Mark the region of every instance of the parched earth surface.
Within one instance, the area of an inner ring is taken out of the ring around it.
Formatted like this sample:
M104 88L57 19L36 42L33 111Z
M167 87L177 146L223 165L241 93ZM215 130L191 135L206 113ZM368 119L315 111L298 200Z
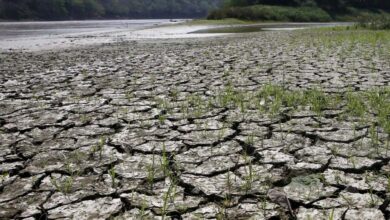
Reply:
M255 107L244 104L258 102L261 107L265 101L240 97L237 103L244 103L241 107L216 103L219 92L229 86L239 91L254 92L266 84L282 85L291 90L319 87L327 94L343 94L348 90L364 91L390 85L389 60L378 47L362 44L341 44L333 47L301 42L302 32L265 32L237 37L221 37L209 39L163 40L148 42L133 42L53 52L27 53L1 53L0 58L0 212L0 219L279 219L390 219L389 194L390 155L388 151L388 135L379 126L374 137L368 125L359 123L352 117L338 117L344 114L342 109L326 109L319 115L306 105L293 111L287 107L277 114L262 113Z

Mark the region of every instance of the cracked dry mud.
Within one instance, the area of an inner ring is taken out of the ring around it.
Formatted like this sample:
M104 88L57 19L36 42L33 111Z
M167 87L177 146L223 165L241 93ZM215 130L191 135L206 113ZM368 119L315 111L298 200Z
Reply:
M389 194L390 156L386 147L388 136L379 126L376 133L376 148L372 146L373 138L368 125L359 123L352 117L342 117L344 109L325 109L322 114L317 114L307 105L297 109L284 108L275 115L260 112L253 106L247 104L246 109L230 105L221 106L212 102L229 83L234 89L250 93L258 91L266 84L282 85L291 90L321 87L326 94L343 94L349 89L363 91L390 85L389 59L371 45L345 43L333 47L315 46L301 42L302 32L265 32L236 37L223 37L199 40L163 40L148 42L133 42L53 52L29 53L1 53L0 96L0 219L268 219L390 219ZM250 100L262 104L265 100ZM241 97L244 105L248 97Z

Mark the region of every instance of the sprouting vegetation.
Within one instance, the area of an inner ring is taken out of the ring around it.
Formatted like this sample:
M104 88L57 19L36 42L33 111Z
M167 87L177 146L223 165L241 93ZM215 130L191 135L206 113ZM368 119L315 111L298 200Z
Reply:
M155 178L157 171L157 164L155 164L155 156L153 153L152 158L152 164L147 166L146 168L147 170L147 182L151 190L153 187L153 186Z
M255 178L255 173L253 169L252 161L246 153L244 153L244 160L247 165L248 163L248 165L245 169L244 183L243 187L242 187L246 194L247 194L252 190L253 184L254 181L256 177Z
M117 187L116 174L115 168L114 166L112 167L108 170L108 173L111 179L111 184L113 188L116 188Z
M106 137L100 137L100 138L97 144L92 146L90 152L91 156L95 156L95 154L99 154L98 155L99 160L101 160L103 156L104 146L106 142Z
M295 90L290 90L278 85L266 84L256 91L245 91L234 88L229 81L225 86L214 92L214 96L207 97L198 95L190 95L186 97L179 108L180 112L189 117L198 118L207 113L214 108L224 108L234 110L244 117L247 111L257 110L259 114L265 114L272 118L275 118L289 112L305 109L309 109L318 116L324 116L325 110L336 110L338 109L343 111L342 117L351 117L358 118L360 122L367 122L367 118L376 118L376 122L385 132L390 134L390 124L389 120L390 110L390 89L386 87L375 89L368 91L348 91L344 93L328 93L319 88ZM172 103L161 105L165 110L168 108L177 108ZM160 122L164 121L159 117ZM188 109L192 109L191 113ZM206 132L205 136L208 136Z
M74 181L72 176L66 176L68 177L61 178L57 178L51 177L50 181L57 191L62 193L65 195L66 195L72 192L73 182Z
M67 100L61 105L41 110L48 112L59 110L43 119L37 118L39 125L33 125L34 118L27 117L31 110L24 104L16 109L4 109L12 113L1 116L0 124L4 132L0 135L8 149L3 156L6 163L0 177L2 193L6 194L9 188L25 181L32 184L22 194L6 195L10 200L2 203L10 204L31 194L47 193L45 208L49 203L57 206L48 209L51 214L64 206L79 209L78 203L94 204L95 197L116 210L104 218L134 215L141 220L155 217L165 219L180 217L186 219L207 211L202 218L232 219L236 213L274 219L278 208L282 214L289 215L320 211L325 219L337 219L340 215L340 210L350 206L350 210L356 209L354 201L346 197L345 202L341 198L354 182L359 197L364 194L366 208L378 209L384 201L383 195L390 190L390 176L388 170L388 152L390 148L390 89L388 85L388 31L367 29L357 26L291 31L282 34L270 32L258 34L265 39L281 38L271 42L261 42L262 49L253 47L260 39L232 39L240 49L243 44L249 51L225 56L226 44L213 51L206 42L199 61L197 50L191 51L192 42L179 44L180 52L173 50L161 55L162 60L138 56L139 50L126 55L130 62L122 61L121 71L96 77L88 76L88 88L100 87L89 99L80 95L78 103ZM345 203L334 209L319 210L316 206L304 205L329 200ZM182 61L179 74L163 65L179 65L170 59ZM71 203L54 204L63 194L72 199ZM51 88L44 96L48 102L57 99L50 96ZM152 59L157 60L154 68L149 68L148 63ZM160 44L153 44L154 51L160 51ZM40 114L40 109L33 108L30 112ZM76 77L70 86L84 78ZM274 191L275 199L268 193ZM203 63L209 57L213 60ZM104 85L111 86L106 91Z

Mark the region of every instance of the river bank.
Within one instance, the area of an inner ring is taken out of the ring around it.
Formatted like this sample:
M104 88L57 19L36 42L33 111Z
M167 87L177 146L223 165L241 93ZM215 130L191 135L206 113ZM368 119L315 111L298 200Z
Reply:
M350 24L348 23L249 23L232 20L217 21L172 19L149 19L145 20L108 20L74 21L48 22L0 22L0 51L40 51L57 50L97 45L107 43L117 43L129 41L141 41L151 39L176 39L191 38L198 38L213 37L236 33L243 29L250 29L251 31L274 30L290 30L306 28L333 26L342 26ZM219 31L222 27L223 31Z

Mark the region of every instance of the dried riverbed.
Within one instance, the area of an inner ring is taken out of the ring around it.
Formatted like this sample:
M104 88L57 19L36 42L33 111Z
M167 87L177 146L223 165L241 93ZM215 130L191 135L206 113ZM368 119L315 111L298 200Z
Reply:
M205 39L161 40L130 42L52 52L28 53L1 53L0 58L0 173L0 218L37 219L186 219L389 219L389 193L390 156L388 150L389 137L381 114L367 108L363 116L351 110L344 101L348 91L382 95L385 106L389 99L386 92L375 92L390 85L390 72L388 52L383 45L336 41L337 37L326 43L309 31L271 32ZM312 90L309 96L297 95L292 102L277 102L277 93L281 88L290 91ZM339 103L325 97L339 97Z

